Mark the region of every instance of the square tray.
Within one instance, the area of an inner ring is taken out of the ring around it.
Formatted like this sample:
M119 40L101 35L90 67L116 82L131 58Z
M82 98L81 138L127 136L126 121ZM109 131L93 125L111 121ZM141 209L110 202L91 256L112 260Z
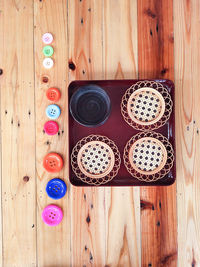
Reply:
M162 179L152 182L145 182L138 180L130 175L123 162L123 151L126 144L131 137L139 132L127 124L122 116L120 107L122 98L126 90L132 85L139 81L145 81L143 80L110 80L76 81L71 82L68 88L68 100L70 104L70 99L74 92L81 86L89 84L93 84L98 85L104 89L110 97L111 103L111 114L107 121L101 126L93 128L83 126L75 121L69 112L68 124L69 130L69 178L71 183L76 186L96 186L94 185L89 185L83 182L78 178L76 176L71 167L71 157L72 149L80 139L92 134L96 134L106 136L115 142L121 154L121 165L118 174L109 182L99 186L150 186L148 185L157 186L165 186L173 184L176 178L176 163L175 140L175 114L174 83L169 80L159 80L148 80L151 81L155 81L163 84L168 90L171 96L173 103L173 107L171 115L169 119L165 125L153 131L160 133L166 137L172 145L174 150L174 163L172 168L168 174Z

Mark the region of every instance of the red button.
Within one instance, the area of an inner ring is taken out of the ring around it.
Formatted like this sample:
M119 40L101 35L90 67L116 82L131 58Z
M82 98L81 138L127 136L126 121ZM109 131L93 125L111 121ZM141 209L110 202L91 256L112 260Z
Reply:
M60 91L58 90L60 89L55 88L51 87L53 88L49 88L46 92L46 95L48 99L49 100L55 102L56 102L60 99L61 95Z
M62 169L63 165L63 160L61 156L59 154L55 153L51 153L47 154L44 158L43 163L44 168L49 172L54 173L54 172L58 172Z
M57 134L57 133L59 129L58 123L54 121L47 121L44 126L44 131L49 135L53 135Z

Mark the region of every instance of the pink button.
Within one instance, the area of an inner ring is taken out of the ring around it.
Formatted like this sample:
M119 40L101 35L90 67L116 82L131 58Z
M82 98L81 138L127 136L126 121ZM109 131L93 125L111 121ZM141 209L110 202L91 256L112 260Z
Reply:
M47 121L44 125L44 129L45 133L49 135L53 135L57 134L58 130L59 130L59 126L58 126L57 122L53 121Z
M42 218L44 222L45 223L50 226L55 226L57 225L62 221L63 215L62 209L55 205L49 205L45 207L42 213Z
M43 43L47 44L51 44L53 41L53 37L51 33L45 33L44 35L43 33L42 39Z

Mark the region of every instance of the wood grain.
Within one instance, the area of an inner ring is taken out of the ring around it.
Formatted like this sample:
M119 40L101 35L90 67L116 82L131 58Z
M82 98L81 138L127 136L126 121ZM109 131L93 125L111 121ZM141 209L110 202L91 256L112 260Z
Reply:
M138 0L138 66L139 78L161 78L166 79L164 78L174 79L174 60L173 49L174 45L173 26L173 0L165 0L158 1L154 0L146 1Z
M0 46L2 53L0 53L0 60L3 73L0 77L1 87L1 122L2 166L2 176L3 238L3 262L0 266L36 266L36 210L35 187L35 133L34 129L35 125L34 106L34 75L33 52L33 2L28 0L15 2L10 0L1 1L0 8L1 12L0 16L1 24L1 39Z
M200 35L199 30L200 4L198 0L184 0L180 1L166 0L157 1L127 0L55 0L1 0L0 5L0 67L3 71L0 75L0 119L1 133L0 138L1 160L0 169L1 174L0 193L1 200L0 217L0 266L9 267L20 267L39 266L43 267L90 266L138 266L151 267L166 266L193 267L200 266L200 257L199 192L200 188L199 173L200 144L199 137L199 108L200 94L199 89ZM176 204L176 184L167 188L142 187L141 190L137 188L78 188L70 186L68 178L68 137L67 120L68 112L67 89L69 82L75 79L112 79L137 78L137 70L140 78L169 78L173 80L175 74L176 97L177 187L177 208ZM45 191L46 183L55 176L45 172L42 166L43 157L50 151L60 152L64 157L65 167L57 176L64 179L68 187L68 192L64 199L57 201L48 198ZM60 128L59 135L52 137L46 136L43 132L43 126L46 120L45 108L49 104L44 93L49 86L56 86L61 89L62 97L59 103L63 113L58 120ZM61 224L55 228L44 225L41 219L41 213L44 207L52 203L62 206L64 213L64 218ZM42 33L49 31L54 35L54 68L47 71L42 67L43 53ZM178 231L178 262L177 259L177 229ZM48 83L44 82L43 77L48 77ZM175 35L173 35L173 14ZM178 229L176 215L178 211ZM141 226L140 223L140 206L141 208Z
M3 245L2 234L2 137L1 130L2 132L2 127L1 116L0 119L0 182L0 202L0 266L2 266L3 262L3 255L2 251ZM3 34L3 16L1 16L0 21L0 37L2 40ZM3 70L0 65L0 75L3 75ZM1 99L1 95L2 91L1 88L1 84L0 85L0 99ZM0 5L0 10L2 10L3 6L1 2ZM2 58L0 55L0 62L1 62L2 62ZM1 109L1 101L0 102L0 111ZM1 78L0 77L0 82L1 82ZM0 64L3 64L1 63Z
M142 251L142 266L177 266L177 229L176 206L176 184L169 187L147 187L141 189L141 207ZM138 58L139 78L165 78L174 79L173 41L173 0L161 1L157 1L153 0L149 1L142 1L138 0Z
M0 266L2 266L3 261L3 257L2 257L3 255L2 250L3 246L2 233L3 235L2 228L2 157L0 152L0 179L1 183L0 188L0 197L1 201L0 202L1 202L0 209ZM1 141L2 143L1 132L0 135L0 151L2 151L2 145ZM0 100L1 98L1 85L0 87ZM2 29L1 24L2 26L2 22L0 19L0 26ZM1 126L1 119L0 122L0 129L2 129Z
M72 260L72 266L104 266L105 262L105 209L104 188L80 188L72 187L71 194L71 220L72 230L71 234ZM102 50L102 6L101 1L80 1L68 0L68 17L69 49L69 62L71 69L69 74L70 80L79 79L103 79Z
M177 174L179 179L177 179L178 218L178 258L179 266L200 266L200 225L199 221L200 211L200 197L199 199L200 183L199 179L200 173L199 165L200 153L200 147L199 130L200 126L199 119L200 115L199 104L200 97L199 84L200 79L199 74L199 70L200 54L199 50L200 44L200 32L196 30L199 26L200 8L200 2L195 0L190 1L174 1L174 19L175 41L175 78L177 106L176 112L177 130Z
M103 49L102 44L102 1L97 1L89 0L85 1L81 0L78 1L68 0L68 23L69 45L69 64L72 63L74 64L74 68L70 66L69 75L70 81L77 79L91 79L91 80L103 78L102 67L102 53Z
M132 79L137 78L137 63L138 59L137 48L137 0L129 1L131 0L119 1L110 0L108 1L104 1L104 24L103 33L104 41L103 39L104 47L103 53L104 69L104 79Z
M68 109L67 91L68 81L68 52L67 29L67 6L65 0L60 0L38 1L34 0L34 37L35 67L35 94L36 104L35 108L36 112L36 155L37 185L37 244L38 266L70 266L70 202L69 198L71 189L69 184L68 177L68 129L67 125ZM45 95L46 89L53 86L58 87L62 95L58 104L61 109L61 115L57 121L59 124L59 131L57 135L51 137L43 133L43 125L48 119L45 114L46 107L50 104ZM44 224L41 218L41 213L45 206L52 203L58 205L63 209L64 215L62 223L55 227L50 227ZM68 191L65 197L60 200L55 201L47 196L45 189L47 182L54 177L62 178L67 183ZM42 36L46 32L50 32L54 35L54 40L52 44L54 51L53 59L55 64L53 68L48 70L44 69L42 63L44 57L42 51L44 45L41 40ZM50 152L56 152L61 154L64 160L64 167L59 173L53 174L48 173L44 170L42 162L45 155ZM45 83L43 77L47 77L49 81Z
M140 266L140 211L139 188L105 188L106 222L106 266ZM103 56L105 79L132 79L137 78L137 1L128 1L130 0L120 1L110 0L108 1L104 1L104 19L103 36L104 52Z

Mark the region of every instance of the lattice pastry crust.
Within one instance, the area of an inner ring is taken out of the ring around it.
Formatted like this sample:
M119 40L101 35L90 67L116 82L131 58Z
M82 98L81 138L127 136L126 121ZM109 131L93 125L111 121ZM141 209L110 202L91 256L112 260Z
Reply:
M117 174L120 167L121 162L119 150L113 141L108 138L104 136L96 135L91 135L86 137L79 141L73 149L71 156L71 162L72 168L77 177L86 183L96 185L104 184L108 182L114 178Z
M149 182L156 181L163 178L170 170L172 168L174 160L174 152L172 146L166 137L165 137L159 133L151 132L141 132L131 138L125 146L123 158L124 158L124 163L126 167L128 172L135 178L142 181Z
M142 130L144 131L156 129L164 125L169 118L172 111L173 101L172 103L171 97L167 89L160 83L153 81L140 81L130 87L125 93L122 99L121 106L121 112L126 122L132 127L138 130Z

